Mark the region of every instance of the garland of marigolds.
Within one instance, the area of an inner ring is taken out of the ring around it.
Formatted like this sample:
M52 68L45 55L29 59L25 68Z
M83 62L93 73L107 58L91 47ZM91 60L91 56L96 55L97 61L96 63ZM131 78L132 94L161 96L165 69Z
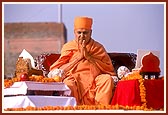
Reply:
M130 74L126 76L128 77L124 77L120 80L133 80L137 79L139 82L140 93L142 105L140 106L124 106L116 104L117 105L86 105L68 106L53 106L35 107L29 106L25 108L8 108L4 110L7 111L38 111L55 110L120 110L118 109L127 110L138 110L151 111L155 109L151 108L147 108L146 94L146 90L144 85L143 83L144 81L141 75L137 72L133 72ZM43 82L55 82L54 79L45 77L43 76L30 76L29 79L30 81ZM4 82L4 87L9 87L15 82L21 81L20 80L20 78L15 78L17 77L10 79L5 79ZM163 108L159 109L162 111L163 111Z
M142 104L141 106L135 106L136 109L141 110L148 110L147 106L146 93L146 89L144 85L144 81L143 77L138 73L140 72L132 72L132 73L127 75L127 76L122 78L121 80L136 80L136 78L139 82L140 95ZM127 107L128 109L132 109L134 107ZM150 108L151 110L153 109L151 108Z

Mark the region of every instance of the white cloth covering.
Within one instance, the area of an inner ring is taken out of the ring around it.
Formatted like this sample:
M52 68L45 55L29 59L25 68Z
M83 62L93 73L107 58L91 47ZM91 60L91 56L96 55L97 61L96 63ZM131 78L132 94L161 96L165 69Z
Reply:
M5 107L2 109L13 108L22 108L20 107L26 108L28 106L37 107L52 106L67 106L71 105L72 106L76 106L76 99L74 97L58 96L13 96L9 97L4 97L3 103L3 107Z
M62 82L49 82L45 83L41 82L27 81L23 81L19 82L15 82L10 88L4 88L3 92L5 96L6 95L26 95L28 90L37 91L35 90L46 91L63 91L66 96L71 94L71 91L67 85Z

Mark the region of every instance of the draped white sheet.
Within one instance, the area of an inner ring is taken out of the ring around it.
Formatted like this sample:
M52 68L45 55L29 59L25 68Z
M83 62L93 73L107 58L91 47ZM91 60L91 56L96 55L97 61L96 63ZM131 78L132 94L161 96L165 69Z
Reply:
M28 90L36 91L40 90L41 91L63 91L64 93L63 95L69 96L71 92L71 91L67 85L62 82L48 82L42 83L44 82L27 81L22 81L20 82L15 82L12 86L8 88L4 88L3 90L3 94L6 95L20 95L18 94L26 95Z
M31 96L16 96L4 97L3 102L3 107L4 109L9 108L18 108L22 107L24 108L28 106L37 107L52 106L66 106L70 105L72 106L76 106L76 99L74 97L58 96L41 96L33 95Z

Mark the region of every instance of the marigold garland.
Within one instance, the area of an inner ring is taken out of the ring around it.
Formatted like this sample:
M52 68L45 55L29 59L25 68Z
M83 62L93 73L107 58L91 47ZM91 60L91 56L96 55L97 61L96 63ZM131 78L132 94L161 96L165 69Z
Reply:
M144 81L143 77L138 73L140 72L135 71L133 72L132 72L126 76L121 79L122 81L125 80L138 80L139 82L140 95L142 104L141 106L136 106L136 110L148 110L147 106L146 93L146 89L144 85Z
M29 76L29 81L41 82L45 83L43 82L57 82L52 78L50 78L39 75L40 76ZM13 85L14 82L18 82L21 81L20 78L16 77L14 77L10 79L5 79L4 82L4 87L7 88Z
M138 71L133 71L135 72L132 72L126 76L121 79L122 81L127 80L138 80L139 82L140 95L142 104L141 106L127 107L128 106L124 107L123 106L121 107L125 109L138 110L145 110L143 111L155 110L152 108L147 108L146 92L146 89L144 85L144 80L142 76L140 75ZM162 110L163 110L163 108L159 109Z
M117 105L86 105L70 106L72 105L66 106L52 106L36 107L28 106L25 108L8 108L4 110L7 111L40 111L55 110L117 110L121 109L126 110L141 110L148 111L152 111L155 109L151 108L141 108L144 106L124 106L116 104ZM163 111L163 109L160 109L160 111Z

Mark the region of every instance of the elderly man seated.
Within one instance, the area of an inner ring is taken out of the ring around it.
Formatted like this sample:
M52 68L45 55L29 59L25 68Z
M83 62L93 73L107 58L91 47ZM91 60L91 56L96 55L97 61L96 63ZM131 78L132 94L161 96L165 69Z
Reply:
M92 18L86 17L76 17L74 23L74 32L75 38L71 41L65 44L64 45L62 49L60 58L50 66L50 71L48 75L48 77L53 77L58 74L57 73L61 74L62 78L62 80L71 90L72 91L71 96L75 97L78 105L83 105L81 104L89 105L102 104L106 104L106 105L110 104L112 96L112 91L114 87L114 82L111 76L115 76L116 74L110 58L105 49L101 44L96 41L91 37L92 33L92 25L93 21Z

